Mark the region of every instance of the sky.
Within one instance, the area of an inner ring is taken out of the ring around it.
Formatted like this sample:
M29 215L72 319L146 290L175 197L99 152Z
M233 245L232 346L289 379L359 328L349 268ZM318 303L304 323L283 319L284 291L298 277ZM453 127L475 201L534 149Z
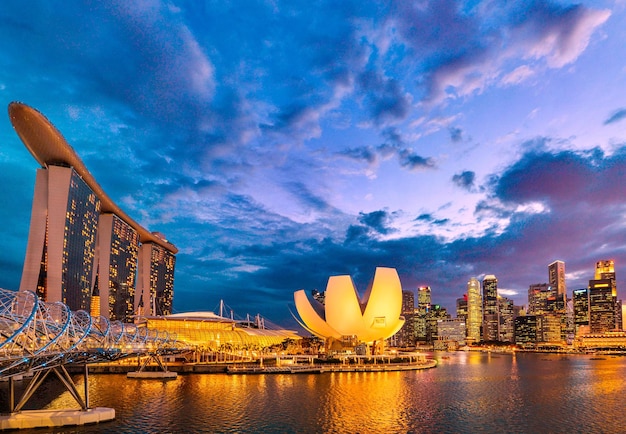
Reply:
M397 268L404 289L431 286L433 300L455 314L455 300L465 294L468 278L495 274L500 293L525 306L529 284L548 282L548 265L555 260L565 261L568 292L587 286L597 260L615 259L619 298L626 289L626 0L575 2L565 1L269 1L76 1L56 2L4 0L0 12L0 106L18 100L39 110L58 128L108 195L141 225L163 234L180 249L176 261L174 312L214 310L222 299L239 316L258 314L279 325L294 325L289 308L296 290L324 290L330 275L351 275L362 294L379 266ZM37 163L18 138L6 114L0 118L0 288L18 289L27 240Z

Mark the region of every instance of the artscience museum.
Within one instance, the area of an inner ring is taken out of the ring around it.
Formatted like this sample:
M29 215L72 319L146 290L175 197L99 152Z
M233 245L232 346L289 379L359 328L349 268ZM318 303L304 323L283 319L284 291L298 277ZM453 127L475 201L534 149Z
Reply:
M401 316L402 302L402 289L397 271L393 268L377 267L374 277L362 299L358 293L351 277L347 275L331 276L328 281L323 303L315 299L311 300L303 289L294 293L295 306L297 311L296 320L309 332L327 341L341 341L345 343L364 344L369 347L382 348L385 340L398 332L406 320Z

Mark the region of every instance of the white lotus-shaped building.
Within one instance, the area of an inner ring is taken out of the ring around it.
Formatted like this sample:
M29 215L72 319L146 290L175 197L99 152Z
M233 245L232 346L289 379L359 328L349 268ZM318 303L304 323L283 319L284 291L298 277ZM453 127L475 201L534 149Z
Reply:
M359 297L351 277L347 275L333 276L329 278L325 294L325 302L322 313L322 304L314 300L313 304L319 305L317 310L306 295L304 289L294 292L295 306L298 314L300 324L311 333L323 339L329 338L340 339L348 336L355 337L358 341L369 344L389 338L399 331L405 320L401 315L402 303L402 290L399 276L394 268L377 267L375 273L374 278L362 301Z

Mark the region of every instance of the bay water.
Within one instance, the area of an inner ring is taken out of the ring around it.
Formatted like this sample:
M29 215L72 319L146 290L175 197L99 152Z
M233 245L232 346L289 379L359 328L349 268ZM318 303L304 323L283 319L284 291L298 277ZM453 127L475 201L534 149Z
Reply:
M69 427L37 432L74 433L621 433L626 431L626 357L527 353L505 354L470 352L432 353L439 363L436 368L418 371L303 374L230 375L224 374L184 374L171 381L128 379L122 374L89 375L90 407L113 407L116 411L116 420L89 426ZM49 408L77 407L69 393L65 392L43 405Z

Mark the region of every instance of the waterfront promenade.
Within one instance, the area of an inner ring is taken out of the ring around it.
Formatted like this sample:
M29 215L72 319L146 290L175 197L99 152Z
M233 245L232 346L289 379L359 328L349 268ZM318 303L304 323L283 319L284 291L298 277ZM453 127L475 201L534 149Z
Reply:
M438 361L420 353L404 355L400 358L393 358L389 356L345 356L333 359L321 359L311 356L289 356L269 357L262 360L224 363L191 363L175 362L167 364L167 370L181 374L288 374L311 373L408 371L435 368ZM118 362L93 364L89 366L89 372L95 374L114 374L134 372L137 368L138 363L131 363L127 360ZM154 364L146 366L145 370L159 371L160 367Z

